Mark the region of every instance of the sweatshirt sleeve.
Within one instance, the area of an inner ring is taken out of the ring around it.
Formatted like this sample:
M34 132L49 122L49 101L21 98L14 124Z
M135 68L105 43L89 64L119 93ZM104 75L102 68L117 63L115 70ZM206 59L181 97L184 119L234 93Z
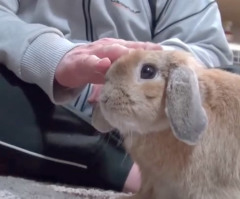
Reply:
M156 21L156 26L153 38L154 42L160 43L163 47L163 49L180 49L191 52L197 58L208 67L227 65L232 64L232 53L228 45L222 26L221 18L216 0L179 0L175 1L171 0L166 0L164 7L159 8L160 4L157 4Z
M2 63L15 73L15 75L25 82L37 84L48 95L52 102L57 104L64 103L74 98L80 91L80 89L66 89L58 86L54 87L54 76L56 67L64 55L73 48L77 46L66 39L65 39L63 34L59 30L39 24L30 24L23 21L16 16L18 9L18 0L0 0L0 63Z

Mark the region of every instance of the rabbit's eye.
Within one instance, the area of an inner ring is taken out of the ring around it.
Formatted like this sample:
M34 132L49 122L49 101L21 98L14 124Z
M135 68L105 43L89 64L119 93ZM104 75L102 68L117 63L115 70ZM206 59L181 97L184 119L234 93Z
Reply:
M145 64L142 66L141 73L141 78L144 79L152 79L156 76L157 72L157 69L154 65L150 64Z

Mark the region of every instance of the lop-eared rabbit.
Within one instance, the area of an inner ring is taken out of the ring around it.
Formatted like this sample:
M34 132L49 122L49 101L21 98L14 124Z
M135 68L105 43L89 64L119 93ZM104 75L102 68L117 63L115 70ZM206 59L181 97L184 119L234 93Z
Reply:
M139 192L129 198L134 199L240 199L240 76L217 69L208 69L187 52L173 51L145 51L137 50L117 60L106 74L106 82L102 90L99 101L96 106L93 113L93 124L100 132L107 132L113 129L118 129L124 139L126 149L140 168L142 176L142 184Z

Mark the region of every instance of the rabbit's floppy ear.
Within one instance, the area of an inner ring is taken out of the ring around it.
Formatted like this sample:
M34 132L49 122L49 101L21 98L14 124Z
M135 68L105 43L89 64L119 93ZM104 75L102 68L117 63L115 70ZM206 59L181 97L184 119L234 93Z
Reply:
M93 127L97 129L99 131L103 133L109 132L114 129L113 128L108 122L109 121L106 121L102 113L99 103L98 103L94 106L93 110L92 119L92 123Z
M176 67L170 71L168 81L166 94L167 98L166 105L166 113L170 123L170 125L175 136L180 140L190 145L194 145L199 140L207 125L208 121L206 113L202 106L201 99L197 77L194 71L189 68L185 67Z

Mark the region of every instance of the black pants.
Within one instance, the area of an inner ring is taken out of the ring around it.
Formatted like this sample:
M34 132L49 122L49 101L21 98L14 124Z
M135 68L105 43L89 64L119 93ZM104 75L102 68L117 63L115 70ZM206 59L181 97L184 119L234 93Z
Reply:
M126 154L121 144L121 139L117 133L102 134L98 133L95 129L68 110L60 106L53 105L43 91L37 86L25 83L20 80L11 72L7 70L4 66L0 66L0 158L6 160L7 168L7 174L20 176L60 183L66 183L84 186L98 187L105 189L121 190L132 165L131 159Z

